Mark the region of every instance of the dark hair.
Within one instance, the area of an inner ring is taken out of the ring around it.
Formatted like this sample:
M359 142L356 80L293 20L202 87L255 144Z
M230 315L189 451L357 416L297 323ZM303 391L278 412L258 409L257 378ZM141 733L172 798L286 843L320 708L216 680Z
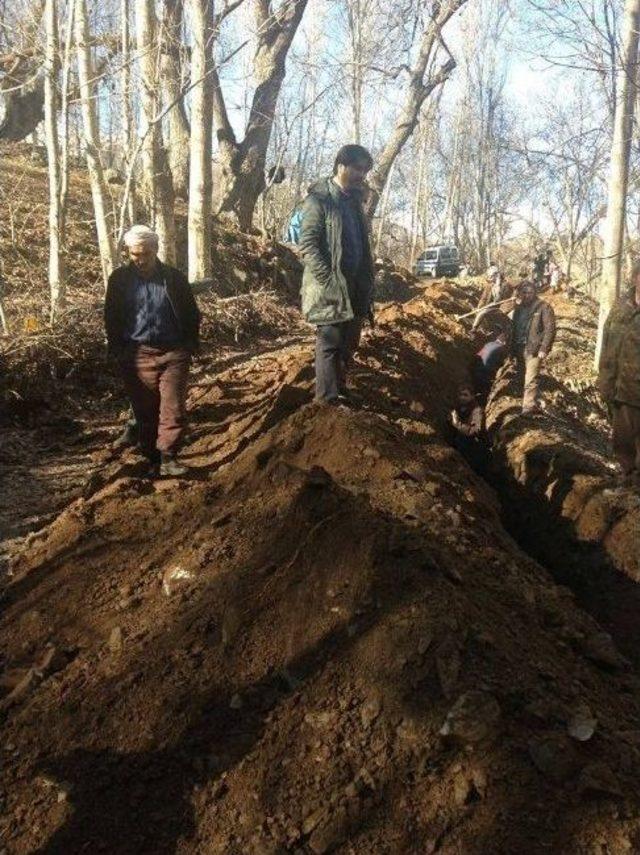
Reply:
M519 283L518 287L518 291L520 291L520 292L526 288L533 288L535 291L536 289L535 283L530 280L526 279Z
M464 391L470 392L475 399L476 395L475 389L473 383L469 382L460 382L457 390L459 394Z
M348 144L339 149L335 159L333 174L336 175L338 170L338 166L342 165L347 166L352 166L363 162L367 164L367 171L371 169L373 165L373 159L369 151L362 146L357 144Z

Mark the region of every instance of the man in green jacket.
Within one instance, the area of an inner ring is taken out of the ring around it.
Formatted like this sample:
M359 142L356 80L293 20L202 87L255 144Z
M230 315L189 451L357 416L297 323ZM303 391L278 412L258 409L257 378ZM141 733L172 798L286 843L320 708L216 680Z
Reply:
M611 412L613 436L613 452L621 467L624 482L640 487L640 263L632 271L632 287L613 307L605 323L599 368L598 387Z
M319 181L311 187L303 206L300 247L304 263L302 287L302 311L306 320L317 327L315 359L316 377L316 400L334 404L347 403L346 374L358 345L363 323L372 313L374 273L367 225L362 206L365 177L373 163L370 153L360 145L346 145L339 150L335 160L333 176Z

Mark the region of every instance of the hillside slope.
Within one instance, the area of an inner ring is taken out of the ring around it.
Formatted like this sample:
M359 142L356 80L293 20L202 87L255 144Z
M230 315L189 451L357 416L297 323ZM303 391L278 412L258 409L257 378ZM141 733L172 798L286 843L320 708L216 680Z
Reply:
M191 393L193 429L186 454L196 473L188 480L149 483L139 478L135 455L102 462L90 490L15 554L0 627L5 692L2 779L4 806L0 828L7 852L220 853L602 853L640 850L640 758L637 735L640 689L637 675L593 618L504 529L499 498L444 441L445 418L455 384L465 373L471 342L452 314L469 306L468 295L456 285L432 284L415 300L383 309L359 356L356 373L357 411L313 405L309 338L228 366Z

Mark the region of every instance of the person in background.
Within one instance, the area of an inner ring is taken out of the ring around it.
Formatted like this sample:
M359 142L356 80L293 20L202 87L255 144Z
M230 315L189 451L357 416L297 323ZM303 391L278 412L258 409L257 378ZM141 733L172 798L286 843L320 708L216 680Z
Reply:
M365 319L373 320L374 269L367 225L362 206L366 189L365 178L373 163L370 153L360 145L351 144L343 147L337 153L332 176L319 181L311 187L303 205L300 247L304 264L302 287L302 312L306 320L316 326L315 370L316 378L316 400L330 404L348 404L347 373L358 345Z
M534 257L533 268L533 281L535 285L539 289L543 286L543 282L547 263L547 255L546 251L542 250Z
M450 414L451 425L453 429L453 445L476 471L483 472L487 464L487 451L484 433L484 420L483 411L476 398L474 390L471 384L462 383L459 388L457 404Z
M116 269L109 278L105 301L105 322L109 354L117 360L138 428L138 440L141 451L149 460L149 475L180 476L188 470L176 460L186 421L186 398L189 370L192 354L198 350L200 315L191 288L184 274L158 260L158 236L145 225L135 225L124 236L130 259L129 264Z
M504 330L500 330L494 338L484 344L474 357L471 367L471 373L475 390L481 402L485 403L490 392L497 373L500 368L504 363L508 355L508 335Z
M613 438L613 451L621 470L621 484L640 487L640 263L636 263L631 273L631 286L625 295L619 299L610 312L605 322L599 367L598 386L601 394L608 406L611 415Z
M521 285L519 291L520 302L516 305L513 315L511 335L510 354L515 358L518 375L518 383L523 388L522 409L523 416L542 412L539 399L540 371L541 362L548 356L554 343L556 330L555 314L551 305L537 296L535 285L525 280Z
M497 266L494 265L487 270L484 287L478 302L477 308L481 309L499 302L510 297L510 289L506 280L502 273L498 270ZM478 311L472 325L472 329L476 329L481 323L487 313Z
M489 260L488 267L485 276L486 280L490 281L494 281L499 275L499 269L493 260Z

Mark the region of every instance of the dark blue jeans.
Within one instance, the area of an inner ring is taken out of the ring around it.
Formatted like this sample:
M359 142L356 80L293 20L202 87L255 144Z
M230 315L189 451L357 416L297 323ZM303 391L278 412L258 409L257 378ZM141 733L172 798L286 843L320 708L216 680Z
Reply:
M316 400L331 401L335 400L346 391L346 376L359 342L363 324L363 319L355 318L349 322L317 326L315 356L316 388Z

